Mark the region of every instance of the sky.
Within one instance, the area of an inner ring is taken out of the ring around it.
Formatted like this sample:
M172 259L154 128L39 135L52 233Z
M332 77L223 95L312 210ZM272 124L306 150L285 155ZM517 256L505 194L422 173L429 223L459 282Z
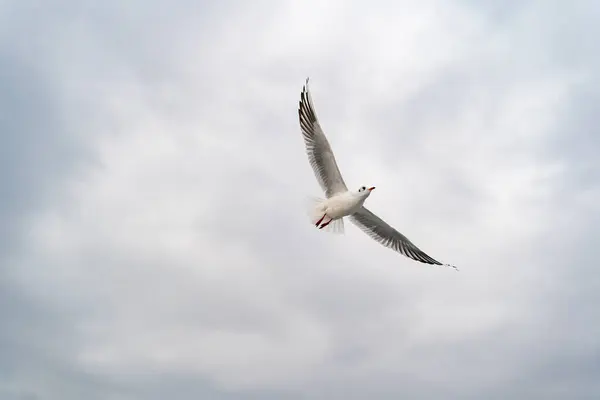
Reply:
M0 218L0 398L9 400L76 399L380 399L596 399L600 397L600 248L600 159L600 56L597 50L599 2L464 0L376 1L140 1L0 1ZM458 266L460 271L417 263L380 245L347 221L344 236L316 230L305 214L306 197L322 195L305 153L296 112L302 86L308 76L317 113L348 187L377 186L366 205L435 259Z

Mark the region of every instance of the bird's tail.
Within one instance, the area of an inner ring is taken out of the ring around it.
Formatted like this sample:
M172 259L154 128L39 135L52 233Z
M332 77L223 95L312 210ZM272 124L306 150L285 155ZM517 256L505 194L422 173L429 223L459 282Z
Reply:
M322 218L325 212L325 205L326 199L321 198L317 197L308 197L306 200L306 211L311 223L314 225Z
M325 211L326 199L316 197L307 198L306 210L311 223L315 226L319 221L320 224L325 223L329 221L329 216L324 218ZM339 218L330 222L323 230L333 233L340 234L344 234L344 223L342 218Z

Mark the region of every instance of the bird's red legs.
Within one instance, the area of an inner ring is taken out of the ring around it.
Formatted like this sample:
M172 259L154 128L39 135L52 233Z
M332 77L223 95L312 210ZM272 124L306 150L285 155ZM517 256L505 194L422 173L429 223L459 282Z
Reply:
M327 222L323 224L318 228L321 229L322 229L328 225L334 220L330 218L331 219Z
M319 226L319 225L323 220L325 218L326 214L324 214L323 217L320 218L315 225L315 226Z

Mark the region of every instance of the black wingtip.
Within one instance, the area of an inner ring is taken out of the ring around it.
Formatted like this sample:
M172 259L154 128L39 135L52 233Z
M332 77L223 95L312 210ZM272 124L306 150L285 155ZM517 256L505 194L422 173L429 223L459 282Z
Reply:
M459 272L458 266L457 268L455 265L447 264L443 264L443 266L444 266L452 268L458 272Z
M307 77L305 81L305 83L303 87L303 92L308 92L309 88L309 79L311 78Z

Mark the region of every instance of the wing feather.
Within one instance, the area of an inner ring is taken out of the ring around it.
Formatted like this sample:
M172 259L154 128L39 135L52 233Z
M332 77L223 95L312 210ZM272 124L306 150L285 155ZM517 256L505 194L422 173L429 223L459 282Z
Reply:
M363 206L355 213L349 217L351 221L372 238L384 246L392 249L416 261L428 264L448 266L457 269L455 265L444 264L434 259L421 250L406 237Z
M309 162L321 187L328 198L338 193L347 191L347 187L340 172L330 145L319 124L313 105L308 86L308 79L307 79L302 91L298 109L299 119L301 129Z

